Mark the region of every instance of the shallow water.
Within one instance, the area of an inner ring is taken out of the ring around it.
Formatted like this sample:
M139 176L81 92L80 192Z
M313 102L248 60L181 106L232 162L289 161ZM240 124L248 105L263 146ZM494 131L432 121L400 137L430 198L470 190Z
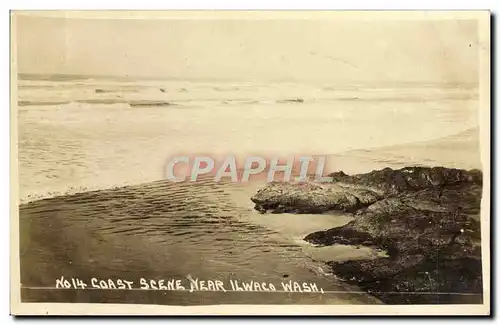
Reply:
M33 202L20 207L21 232L21 277L24 301L120 302L191 305L198 304L242 303L259 304L342 304L377 303L377 300L335 279L320 261L316 261L297 243L280 231L251 222L245 209L233 204L223 184L203 183L178 183L157 182L149 184L118 189L84 193ZM281 282L292 281L314 283L326 293L246 292L170 292L146 291L54 290L55 281L62 276L79 278L89 283L91 277L102 279L128 279L138 283L140 276L149 279L184 279L189 276L206 280L220 280L227 284L229 280L271 282L281 291Z
M228 193L230 201L245 211L238 216L239 220L251 223L273 231L277 233L285 240L300 246L301 252L313 260L318 262L341 261L356 259L367 259L387 256L383 253L368 247L351 246L343 245L336 245L324 247L317 247L303 240L306 235L315 232L341 226L355 219L352 215L338 212L334 212L326 214L291 214L287 213L279 214L267 214L263 215L254 209L254 204L249 198L255 194L258 190L266 185L262 182L253 182L242 185L238 184L229 186L225 186L224 191Z

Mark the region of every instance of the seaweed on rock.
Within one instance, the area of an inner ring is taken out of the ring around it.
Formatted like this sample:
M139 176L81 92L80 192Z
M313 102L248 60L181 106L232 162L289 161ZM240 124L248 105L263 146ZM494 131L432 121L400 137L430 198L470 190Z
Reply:
M352 213L356 219L343 226L309 234L303 239L316 245L330 245L339 244L372 246L386 250L390 257L371 260L356 260L328 263L336 275L347 282L355 284L383 301L393 304L444 303L482 303L480 208L482 189L482 172L475 170L470 171L440 167L407 167L399 170L385 169L352 176L339 172L329 175L334 180L329 184L289 183L272 183L252 197L256 209L263 212L321 213L334 210Z

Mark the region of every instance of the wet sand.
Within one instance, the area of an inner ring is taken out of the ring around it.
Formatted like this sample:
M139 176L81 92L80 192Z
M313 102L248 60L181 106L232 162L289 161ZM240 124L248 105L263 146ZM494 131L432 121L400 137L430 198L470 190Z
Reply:
M396 145L354 150L328 156L327 164L325 168L330 172L335 172L341 170L350 175L368 172L372 170L388 167L395 169L402 168L408 166L426 166L430 167L441 166L450 168L467 169L477 169L482 170L482 164L480 157L479 128L475 127L453 135L429 141L424 141L407 144Z
M322 270L323 264L310 259L300 248L279 233L244 220L245 211L232 203L221 184L155 182L121 189L90 192L38 201L21 206L20 213L22 300L29 302L86 302L192 305L203 304L345 304L378 303L378 301L354 287L346 285L325 275ZM87 282L93 277L100 279L127 279L138 283L140 277L148 279L185 279L188 275L194 278L219 280L228 283L229 279L244 281L264 281L274 283L278 289L281 281L314 282L327 293L246 292L189 292L129 290L53 290L56 280L62 276L79 278Z
M371 304L380 302L357 288L344 283L327 273L324 262L369 258L374 258L384 254L368 248L340 245L318 248L301 240L308 233L346 224L353 218L343 214L322 215L261 215L254 210L250 197L265 183L255 181L244 185L206 181L197 183L172 183L161 181L113 189L80 193L36 201L20 206L21 267L22 301L128 303L196 305L201 304L309 304ZM189 275L196 278L249 281L266 281L278 284L282 281L315 282L329 293L321 294L252 292L242 294L238 292L208 292L198 293L131 290L52 290L59 277L76 277L89 281L93 277L104 279L126 278L138 282L140 277L155 279L185 279ZM469 131L451 138L424 144L352 152L334 156L337 170L342 166L365 171L387 166L391 160L397 165L409 159L404 150L409 150L421 165L427 162L421 157L429 157L455 142L452 152L457 158L451 167L473 166L478 155L477 148L463 144L474 143L475 132ZM435 154L436 162L444 157Z

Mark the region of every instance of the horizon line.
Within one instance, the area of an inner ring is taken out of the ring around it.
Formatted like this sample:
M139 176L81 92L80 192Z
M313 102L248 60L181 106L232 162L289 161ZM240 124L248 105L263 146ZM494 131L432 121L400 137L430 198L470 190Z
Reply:
M451 85L473 85L478 86L478 83L474 82L463 82L465 81L455 82L438 81L398 80L323 80L319 79L311 80L307 79L303 80L291 79L269 79L269 80L250 78L245 79L225 78L214 78L204 77L200 78L192 77L166 76L140 75L115 75L84 73L69 73L59 72L55 73L47 72L18 72L17 75L19 80L50 80L51 76L53 79L62 78L58 81L81 79L124 79L163 80L191 80L230 81L243 81L266 82L300 82L323 83L331 83L372 84L376 83L387 84L428 84Z

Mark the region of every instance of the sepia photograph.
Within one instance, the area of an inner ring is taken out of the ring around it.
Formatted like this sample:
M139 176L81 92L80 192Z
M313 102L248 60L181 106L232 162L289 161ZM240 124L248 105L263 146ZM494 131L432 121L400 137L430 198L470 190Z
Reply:
M102 314L320 314L324 315L401 314L488 315L490 309L490 13L486 11L13 11L11 15L11 309L12 315Z

